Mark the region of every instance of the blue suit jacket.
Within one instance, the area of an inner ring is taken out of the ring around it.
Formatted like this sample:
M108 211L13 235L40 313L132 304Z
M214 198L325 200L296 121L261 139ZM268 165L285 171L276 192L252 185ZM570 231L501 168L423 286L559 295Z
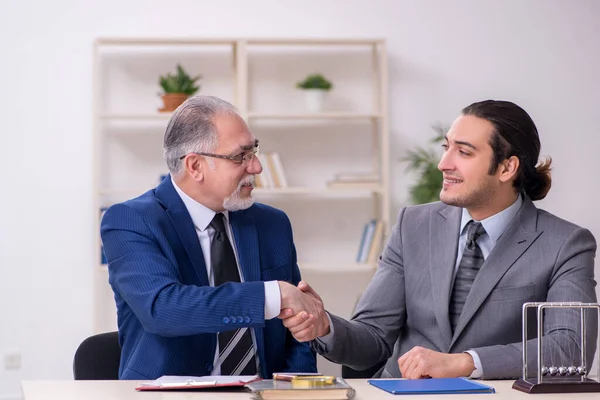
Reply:
M280 280L298 284L300 277L289 219L282 211L257 203L247 210L228 213L245 283L226 283L217 287L210 287L201 247L191 218L168 175L158 187L135 199L110 207L104 215L101 226L101 235L109 270L109 281L114 291L118 314L119 339L122 349L119 375L121 379L155 379L163 375L203 376L212 373L218 332L244 327L254 328L262 377L270 377L273 372L282 371L316 372L316 356L307 344L297 342L277 318L264 321L264 281Z

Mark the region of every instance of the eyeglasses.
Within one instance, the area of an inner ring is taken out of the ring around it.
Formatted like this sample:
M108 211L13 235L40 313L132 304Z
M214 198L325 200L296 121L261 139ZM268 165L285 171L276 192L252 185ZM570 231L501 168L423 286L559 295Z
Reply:
M189 154L195 154L209 157L225 159L244 166L247 166L254 157L258 155L260 147L257 144L252 150L232 156L222 155L209 153L199 152L195 152L189 153L179 158L181 160L185 158Z

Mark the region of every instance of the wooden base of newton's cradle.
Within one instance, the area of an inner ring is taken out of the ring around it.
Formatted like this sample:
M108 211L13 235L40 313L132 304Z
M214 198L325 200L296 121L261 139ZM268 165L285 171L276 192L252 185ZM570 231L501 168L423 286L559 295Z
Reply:
M555 393L587 393L600 392L600 382L588 378L584 378L583 381L579 378L545 378L542 383L527 381L520 378L513 384L512 388L530 394Z

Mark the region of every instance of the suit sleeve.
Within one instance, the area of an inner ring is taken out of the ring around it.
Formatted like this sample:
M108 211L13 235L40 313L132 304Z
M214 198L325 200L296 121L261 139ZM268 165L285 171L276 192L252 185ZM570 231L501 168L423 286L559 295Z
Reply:
M286 357L284 371L281 372L317 372L316 353L307 342L302 343L297 341L290 332L290 331L286 329ZM292 284L297 286L301 279L301 275L297 263L296 249L292 237L293 258ZM292 236L291 224L289 225L290 238Z
M573 302L596 303L594 271L594 260L596 249L596 242L590 231L579 227L569 235L559 250L547 293L547 302ZM554 309L544 313L544 338L542 342L545 365L563 365L565 359L576 363L582 360L572 360L574 355L580 354L581 350L580 311L569 309ZM522 375L522 342L510 344L484 347L472 349L479 355L482 364L483 379L492 379L515 378ZM586 349L587 359L585 365L590 366L596 349L597 325L597 313L588 313ZM528 371L537 370L537 338L527 341L528 363Z
M101 235L106 256L109 262L110 282L113 288L130 307L146 331L162 336L171 337L190 335L202 333L212 333L245 327L259 328L264 326L264 282L226 283L217 287L186 285L181 283L177 267L165 257L154 236L141 215L135 210L122 203L108 209L103 218L101 228ZM226 316L244 316L244 322L231 324Z
M331 361L343 364L358 370L369 368L389 358L392 354L394 345L406 320L406 309L404 285L404 270L401 231L401 225L404 213L404 209L399 212L398 220L382 253L377 270L360 300L351 321L346 320L330 313L331 320L333 325L333 346L326 346L318 339L311 342L318 352Z

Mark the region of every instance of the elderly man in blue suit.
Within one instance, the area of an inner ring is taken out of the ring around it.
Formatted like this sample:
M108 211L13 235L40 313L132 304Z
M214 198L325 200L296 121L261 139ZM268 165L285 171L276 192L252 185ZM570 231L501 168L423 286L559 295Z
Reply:
M257 156L258 142L232 105L215 97L196 96L189 99L173 113L166 130L164 140L164 157L171 173L157 187L134 199L110 207L102 219L101 234L109 271L109 281L114 292L118 313L119 338L122 349L119 379L154 379L164 375L259 375L266 378L276 371L316 372L316 356L307 343L299 343L283 325L280 318L299 312L320 313L321 303L297 288L300 278L290 220L281 210L253 202L251 194L255 175L263 171Z

